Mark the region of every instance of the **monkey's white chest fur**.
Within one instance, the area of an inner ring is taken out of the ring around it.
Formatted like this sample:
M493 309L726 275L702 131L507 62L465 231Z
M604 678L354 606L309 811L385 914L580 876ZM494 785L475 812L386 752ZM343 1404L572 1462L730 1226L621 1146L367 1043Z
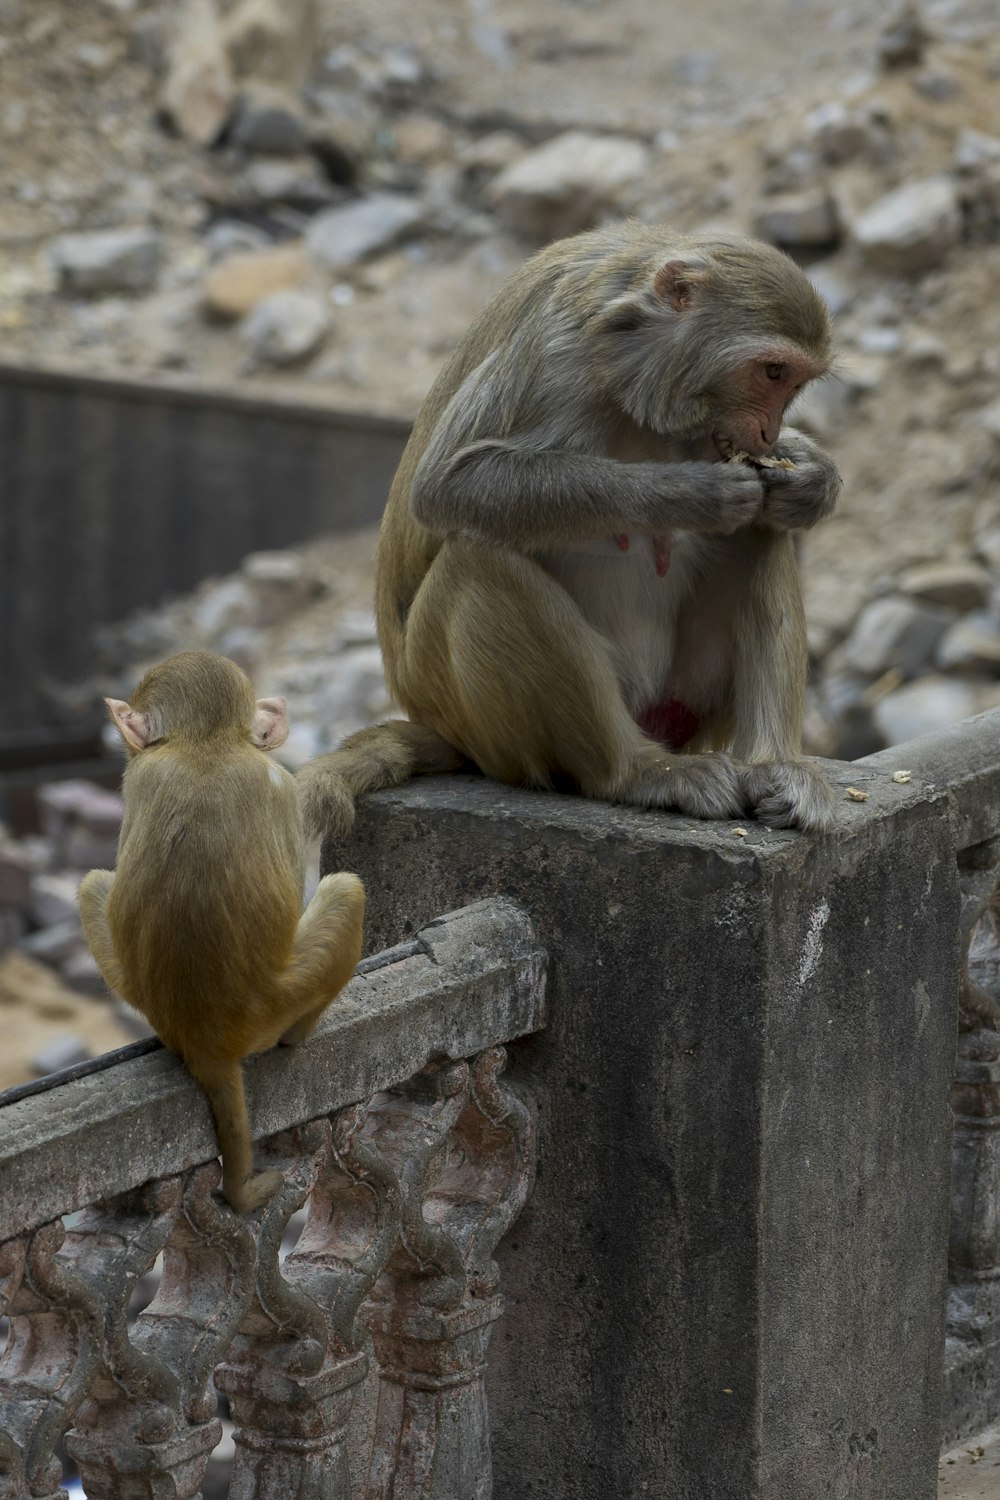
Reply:
M662 576L657 570L656 550L650 537L631 535L625 550L620 539L611 538L584 542L542 555L540 562L568 592L589 622L609 643L622 692L633 714L671 695L671 670L675 660L680 612L694 589L699 538L676 532L671 541L669 569Z

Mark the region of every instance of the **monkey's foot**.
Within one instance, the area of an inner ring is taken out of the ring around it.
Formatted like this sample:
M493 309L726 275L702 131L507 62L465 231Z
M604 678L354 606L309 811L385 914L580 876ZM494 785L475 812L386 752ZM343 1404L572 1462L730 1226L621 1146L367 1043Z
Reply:
M283 1174L277 1170L270 1170L251 1177L237 1188L223 1184L223 1192L232 1207L238 1212L244 1213L253 1211L269 1201L282 1185L284 1180Z
M760 821L774 828L798 828L808 832L823 831L832 825L834 810L834 793L818 768L806 761L790 761L769 763L742 767L742 778L747 801Z
M720 753L685 756L665 755L639 770L618 795L617 799L634 805L674 809L692 816L706 818L728 818L740 815L746 809L746 799L739 772L729 756Z

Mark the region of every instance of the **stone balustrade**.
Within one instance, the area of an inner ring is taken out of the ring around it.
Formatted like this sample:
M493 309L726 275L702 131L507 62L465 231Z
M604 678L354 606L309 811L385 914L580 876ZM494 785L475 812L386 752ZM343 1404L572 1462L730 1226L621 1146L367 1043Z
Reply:
M0 1500L55 1500L61 1434L96 1500L193 1500L219 1431L213 1379L236 1423L232 1500L654 1500L934 1499L939 1441L968 1434L995 1416L1000 1381L1000 712L829 773L838 794L836 827L819 838L511 790L475 777L431 778L365 800L350 847L324 851L330 867L358 869L368 884L371 958L309 1045L255 1059L246 1071L256 1134L286 1177L279 1197L252 1218L237 1217L218 1199L214 1136L204 1097L163 1050L0 1104L0 1294L12 1331L0 1368ZM153 1263L163 1265L154 1300L136 1314ZM302 1204L309 1213L294 1245L286 1227ZM523 1214L537 1154L539 1181Z
M505 1309L493 1252L528 1198L535 1165L533 1113L505 1079L506 1044L543 1027L546 959L528 921L509 903L494 899L434 920L403 946L368 960L308 1044L253 1059L246 1069L251 1114L261 1156L284 1171L284 1185L265 1208L241 1218L219 1198L214 1135L205 1098L174 1056L158 1048L63 1081L0 1095L0 1310L10 1321L0 1369L0 1498L54 1500L62 1494L57 1446L63 1436L92 1500L186 1500L197 1495L220 1433L216 1391L225 1393L236 1425L231 1495L239 1500L418 1500L485 1500L492 1494L485 1372L490 1333ZM129 1314L153 1265L162 1267L153 1300L134 1318ZM289 1218L306 1206L304 1228L288 1254L281 1248Z

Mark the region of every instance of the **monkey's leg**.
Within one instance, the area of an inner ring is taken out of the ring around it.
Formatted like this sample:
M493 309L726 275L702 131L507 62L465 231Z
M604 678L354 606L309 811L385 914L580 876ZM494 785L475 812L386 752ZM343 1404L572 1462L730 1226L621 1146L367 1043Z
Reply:
M819 768L800 754L808 651L798 569L790 535L754 529L746 534L741 585L735 593L736 603L732 754L745 764L741 772L747 799L761 821L773 827L819 831L831 825L834 805L833 793Z
M281 1185L283 1178L279 1171L273 1170L253 1175L253 1153L240 1060L210 1060L185 1057L189 1070L205 1090L213 1114L222 1158L224 1195L233 1208L240 1212L252 1211L270 1199Z
M107 905L115 880L114 872L94 869L82 881L78 894L78 903L84 928L91 951L108 986L119 995L123 995L123 976L115 953L107 918Z
M326 1007L352 976L361 954L364 905L364 888L359 878L346 872L323 877L298 925L290 968L281 978L275 1023L283 1043L291 1045L301 1042L310 1034Z
M395 664L400 696L408 710L460 748L488 774L512 784L547 786L558 774L572 778L585 795L647 807L675 808L696 816L727 817L739 813L745 804L735 768L725 754L673 755L644 734L631 716L620 687L609 641L589 624L569 594L539 564L521 555L450 538L435 558L410 610L402 659Z

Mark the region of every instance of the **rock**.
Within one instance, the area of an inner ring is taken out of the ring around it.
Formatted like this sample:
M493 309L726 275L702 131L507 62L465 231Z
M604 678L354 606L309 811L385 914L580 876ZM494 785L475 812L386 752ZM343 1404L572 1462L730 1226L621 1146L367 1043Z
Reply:
M901 744L960 721L979 711L979 697L974 683L938 676L929 676L905 685L884 696L873 706L872 713L875 725L887 745Z
M254 608L252 596L245 580L237 576L209 584L195 601L192 616L193 631L201 644L217 649L217 643L228 630L251 625Z
M393 132L393 144L396 157L400 162L421 166L427 166L450 159L453 147L453 131L442 121L430 115L412 114L396 123Z
M886 26L881 34L879 46L879 57L883 67L889 69L918 65L923 59L927 46L932 39L931 35L924 25L917 5L908 3Z
M311 91L309 98L315 112L310 124L310 148L321 163L329 179L337 184L351 185L357 180L367 160L376 151L380 118L377 107L356 92L345 89L322 88Z
M318 592L318 584L314 575L308 571L301 555L290 551L271 551L251 554L243 559L242 572L248 583L254 607L254 622L259 628L268 629L303 607Z
M79 876L62 873L41 873L33 876L30 903L30 914L37 927L48 927L71 921L78 921L77 892L79 884Z
M431 81L432 76L417 47L407 44L398 44L386 48L379 58L379 69L373 81L375 92L389 103L398 105L410 102L417 93Z
M975 673L981 675L1000 672L1000 629L993 615L984 610L977 610L968 614L949 628L939 642L936 653L936 663L942 670Z
M388 248L416 230L423 222L423 209L417 200L401 195L381 193L343 207L330 209L317 215L308 226L304 242L309 253L319 264L329 269L338 270L354 265L371 255Z
M894 275L913 275L930 269L940 264L959 241L961 233L961 214L954 186L947 178L936 177L909 183L888 194L869 208L853 226L854 237L866 262L875 269Z
M76 870L113 867L116 861L118 837L123 815L123 803L120 795L87 781L67 780L41 788L38 798L43 830L52 843L54 862L61 868Z
M163 256L163 240L159 234L149 229L138 228L112 231L96 231L62 235L52 243L51 254L62 292L80 295L100 295L122 293L140 294L153 290L156 285Z
M908 676L916 676L928 666L941 636L954 619L954 612L934 605L928 605L894 595L873 601L863 610L845 644L844 652L847 666L854 671L874 678L896 666Z
M838 373L811 383L796 401L790 419L795 426L822 440L829 438L843 420L854 398L852 389Z
M1000 137L989 135L973 129L963 129L959 134L954 159L956 167L964 171L973 171L991 164L1000 163Z
M650 154L646 146L626 138L569 131L527 153L503 171L487 187L486 196L504 221L541 239L568 235L591 226L618 205L621 192L641 181L649 170Z
M839 215L833 197L825 189L819 188L800 192L777 195L762 201L754 213L753 230L756 235L778 246L815 248L835 245L840 235Z
M252 159L239 179L238 190L245 202L252 207L269 207L277 203L293 205L310 214L325 208L338 199L339 193L320 173L312 156L299 157L260 157Z
M257 675L266 649L266 642L263 632L255 628L247 626L238 626L226 631L218 641L218 651L233 661L252 679Z
M243 317L267 296L299 285L304 277L306 262L301 240L274 248L239 252L221 260L209 269L203 284L203 303L207 312L218 318L230 320Z
M273 248L267 233L253 225L237 220L220 219L216 221L206 229L202 241L209 259L213 263L237 254L260 251Z
M315 52L317 39L317 20L315 0L239 0L226 16L222 25L224 44L232 67L239 76L270 80L298 88L304 83Z
M898 328L882 326L876 326L861 331L856 338L857 347L862 353L878 355L891 355L899 352L903 345L903 336Z
M30 861L20 854L16 845L12 843L0 845L0 907L14 907L22 910L26 908L29 898L32 868Z
M199 145L210 145L218 139L230 115L235 97L234 82L213 0L178 0L162 100L163 108L177 130L185 138Z
M457 160L464 173L475 182L496 175L524 156L526 148L523 138L510 130L496 130L467 144L459 151Z
M88 1061L91 1055L85 1044L78 1036L71 1034L63 1034L49 1041L34 1054L30 1063L38 1075L44 1075L62 1070Z
M255 85L252 89L242 92L231 125L228 137L234 145L245 151L284 156L292 156L304 152L309 141L305 118L295 102L273 86Z
M842 268L835 263L822 261L808 267L805 273L812 284L826 302L832 316L837 317L851 306L856 296L855 289L844 274Z
M979 409L974 413L974 420L993 437L1000 439L1000 398Z
M51 965L61 965L73 955L79 952L84 940L79 920L73 919L60 922L32 933L19 943L19 950L32 958Z
M952 74L936 69L925 69L914 76L912 81L914 89L924 97L934 102L948 102L960 96L962 92L961 81Z
M94 957L88 949L82 948L65 960L60 969L61 976L65 983L78 992L104 997L108 995L108 987Z
M940 605L964 613L982 608L989 599L992 583L988 570L973 562L945 562L913 565L897 577L896 586L900 593L924 603Z
M22 941L27 930L28 924L27 918L22 911L14 907L0 905L0 957L16 944Z
M840 165L861 157L877 160L885 154L888 140L884 126L867 109L851 108L838 101L831 101L816 108L806 118L806 130L820 156L831 165Z
M294 365L308 359L321 346L329 331L331 319L324 301L318 295L300 291L289 290L275 292L258 303L241 324L239 335L257 361L280 366Z

